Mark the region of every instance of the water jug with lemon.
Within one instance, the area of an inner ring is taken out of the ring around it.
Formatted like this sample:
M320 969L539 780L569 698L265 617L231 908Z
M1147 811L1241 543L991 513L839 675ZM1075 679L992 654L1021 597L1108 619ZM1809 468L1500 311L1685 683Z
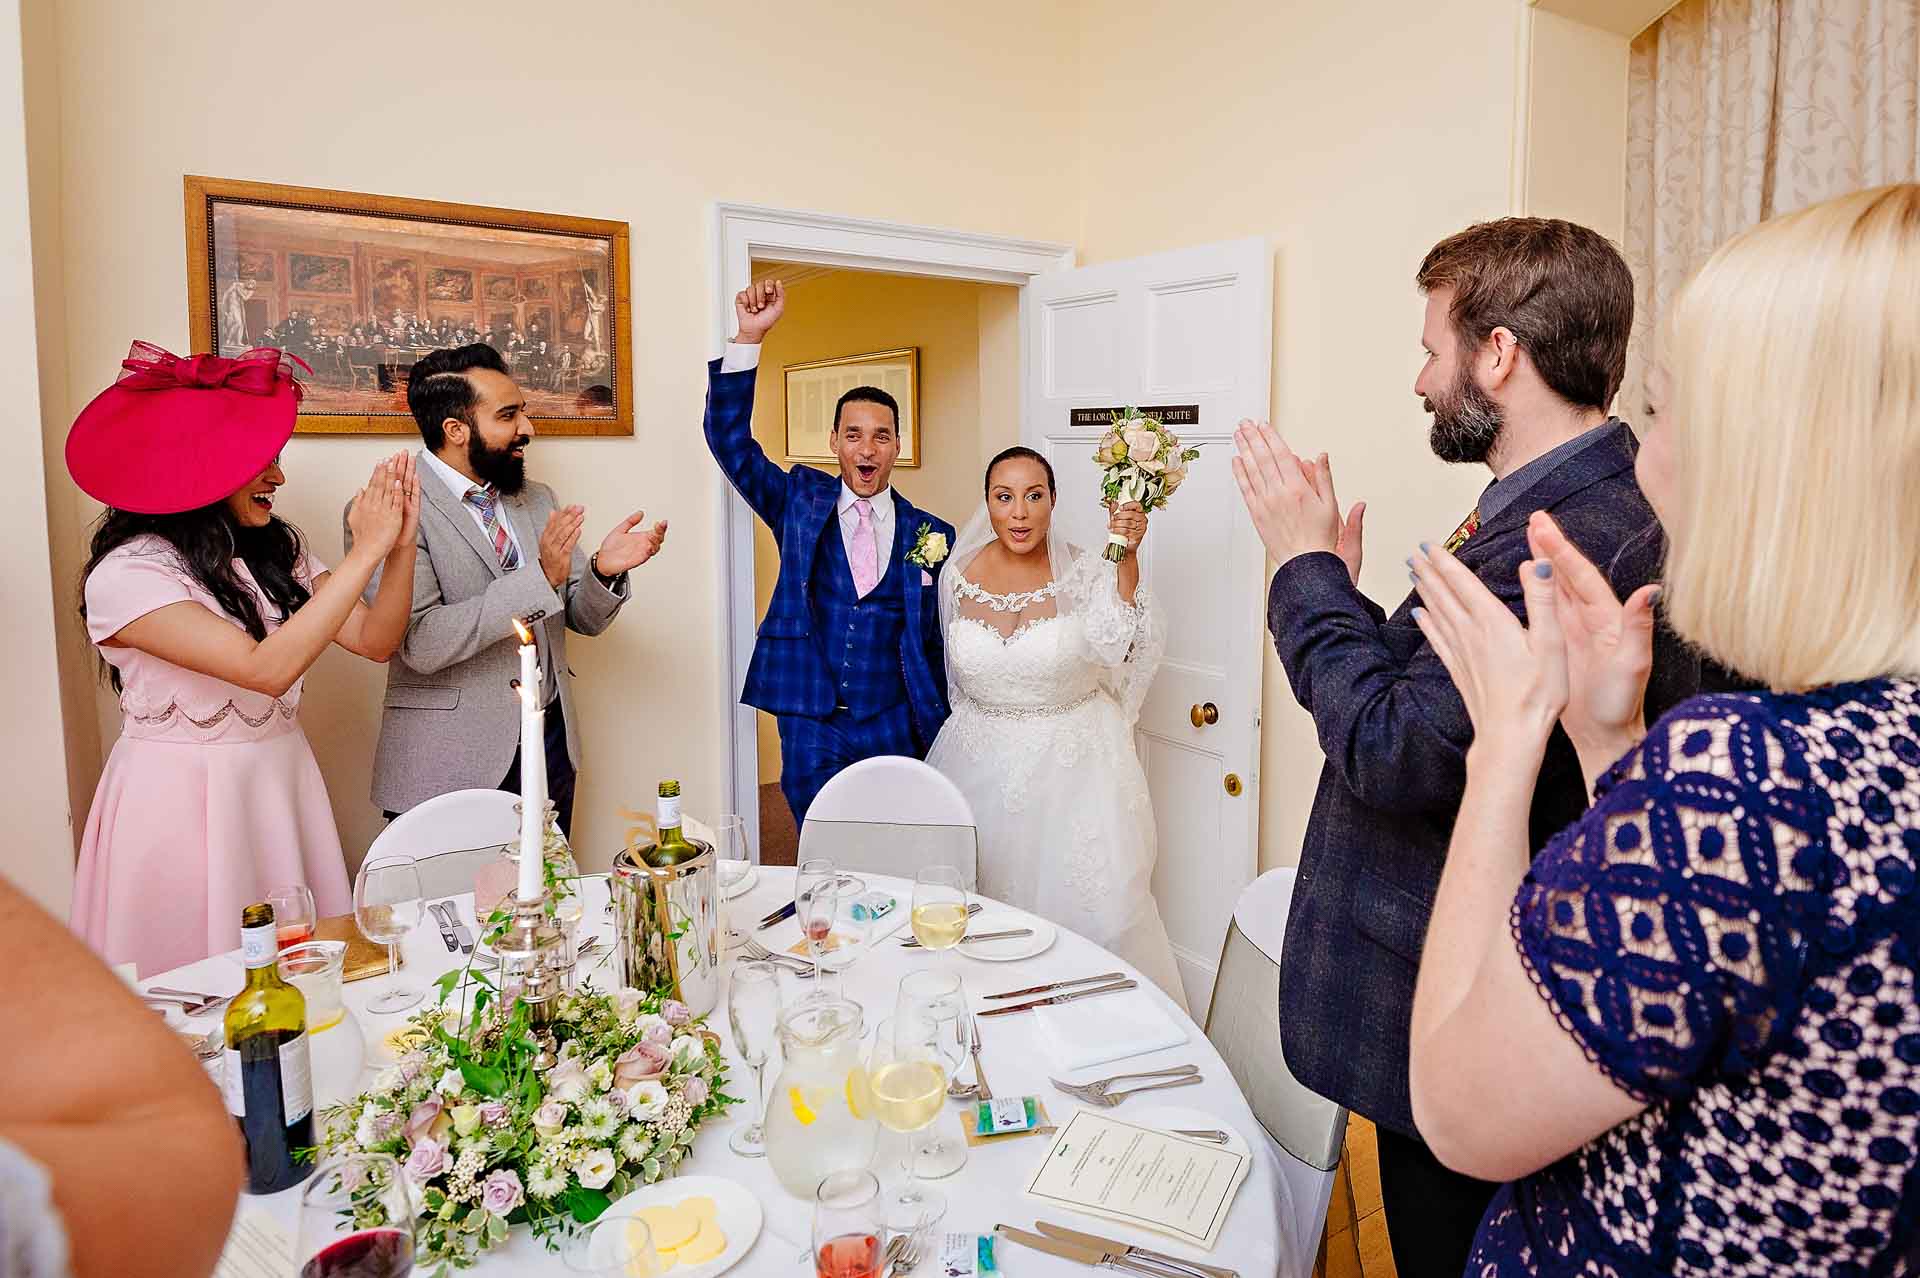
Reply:
M778 1026L784 1064L768 1098L765 1140L768 1160L784 1189L810 1202L820 1181L832 1171L867 1166L876 1150L877 1127L868 1090L862 1050L863 1025L861 1005L845 999L809 997L784 1010Z

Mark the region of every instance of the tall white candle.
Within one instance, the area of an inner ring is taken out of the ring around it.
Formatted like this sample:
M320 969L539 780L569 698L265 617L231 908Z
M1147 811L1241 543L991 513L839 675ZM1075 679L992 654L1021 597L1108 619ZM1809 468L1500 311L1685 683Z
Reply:
M521 820L517 896L522 901L535 901L544 894L544 814L546 791L544 752L544 709L541 699L541 680L532 633L517 619L513 623L520 639L520 674L518 690L522 706L520 754Z

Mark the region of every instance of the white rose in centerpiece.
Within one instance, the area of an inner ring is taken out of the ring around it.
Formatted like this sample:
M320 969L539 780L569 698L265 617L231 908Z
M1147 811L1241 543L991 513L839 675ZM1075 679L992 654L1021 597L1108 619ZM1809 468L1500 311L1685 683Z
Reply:
M611 1180L617 1168L617 1162L612 1152L604 1148L592 1148L583 1152L574 1164L575 1174L585 1189L603 1189Z
M567 1122L567 1109L560 1101L550 1099L541 1105L535 1112L532 1120L535 1130L540 1136L550 1139L559 1135Z
M596 1091L607 1091L613 1082L613 1070L605 1059L595 1061L587 1067L586 1076Z
M1128 428L1123 436L1127 449L1127 457L1138 464L1154 459L1159 454L1161 443L1158 435L1150 428L1142 426Z
M446 1070L437 1082L436 1088L444 1097L452 1098L460 1096L466 1087L464 1077L457 1066Z
M623 1020L633 1018L638 1015L645 998L644 992L630 987L623 987L613 992L612 997L618 1017Z
M462 1137L471 1136L481 1124L481 1115L480 1106L476 1104L467 1104L454 1107L450 1112L456 1134Z
M664 1111L669 1099L668 1091L659 1081L650 1079L634 1084L627 1092L629 1118L635 1121L646 1122L656 1118Z
M670 1059L675 1066L686 1069L694 1069L705 1057L705 1048L703 1040L698 1037L690 1035L683 1035L674 1039L671 1046Z
M577 1103L585 1098L589 1089L589 1081L586 1069L576 1060L562 1060L547 1074L546 1083L548 1093L562 1101L570 1103Z

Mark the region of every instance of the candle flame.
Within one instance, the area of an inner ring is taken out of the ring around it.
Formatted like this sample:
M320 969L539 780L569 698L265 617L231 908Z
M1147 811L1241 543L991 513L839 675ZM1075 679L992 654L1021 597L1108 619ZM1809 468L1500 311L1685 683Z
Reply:
M521 622L518 617L510 619L522 646L530 645L534 642L533 635L529 628Z

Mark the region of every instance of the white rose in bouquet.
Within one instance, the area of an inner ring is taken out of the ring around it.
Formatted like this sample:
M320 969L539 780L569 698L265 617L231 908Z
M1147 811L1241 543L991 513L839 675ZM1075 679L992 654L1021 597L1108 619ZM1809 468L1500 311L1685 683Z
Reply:
M1161 442L1157 433L1149 427L1137 426L1126 429L1123 436L1127 449L1128 459L1138 464L1153 460L1159 453Z

